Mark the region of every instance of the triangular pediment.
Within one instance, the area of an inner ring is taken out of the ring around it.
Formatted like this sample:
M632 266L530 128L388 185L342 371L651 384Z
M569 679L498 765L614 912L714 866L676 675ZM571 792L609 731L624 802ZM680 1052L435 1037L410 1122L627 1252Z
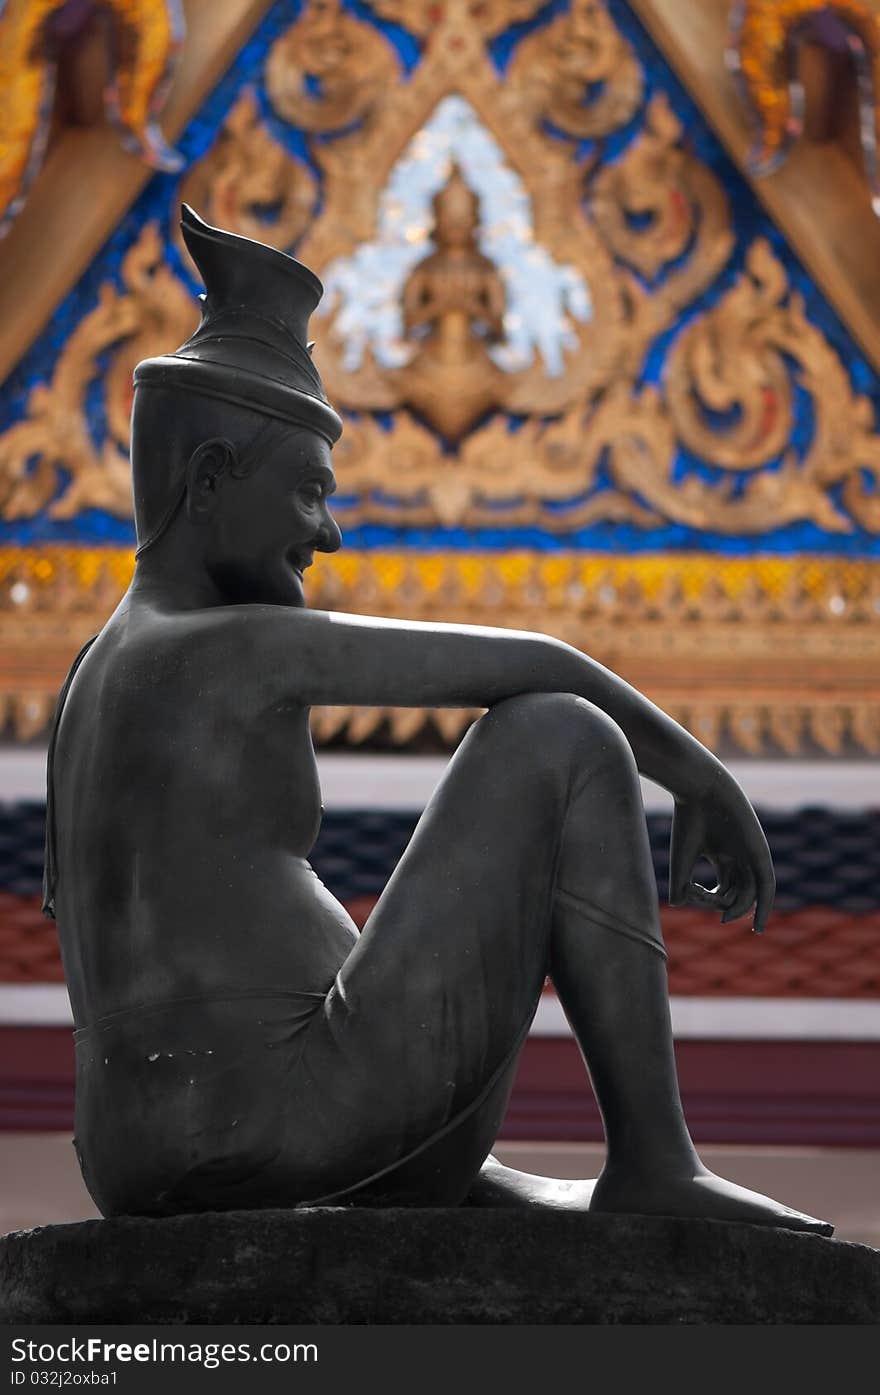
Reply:
M735 163L876 368L880 372L880 221L873 215L867 186L845 154L832 143L798 145L782 166L767 178L754 178L748 158L754 135L749 116L724 57L729 35L730 0L629 0L629 7L644 26L723 142ZM67 129L56 140L23 209L0 246L0 378L11 370L150 178L150 168L124 149L111 128ZM162 122L168 139L175 139L227 63L266 11L288 9L266 0L225 0L220 4L186 6L188 38ZM526 18L537 6L511 1L491 8L499 25ZM404 22L431 7L388 1L376 9ZM471 86L476 65L457 51L449 56L457 67L463 89ZM413 111L432 98L428 88L423 89ZM504 130L515 153L516 126Z

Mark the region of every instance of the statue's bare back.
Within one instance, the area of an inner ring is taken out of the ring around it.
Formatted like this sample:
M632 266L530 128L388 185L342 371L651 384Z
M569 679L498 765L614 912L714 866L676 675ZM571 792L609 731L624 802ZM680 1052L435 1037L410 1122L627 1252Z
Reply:
M112 1012L207 992L272 989L325 992L358 935L350 919L307 862L321 823L321 795L307 708L293 701L262 705L262 694L243 683L231 688L220 635L202 637L143 607L126 606L112 619L84 659L69 692L58 731L54 765L56 824L63 832L59 860L78 869L77 879L63 879L59 888L59 922L64 928L64 955L77 1023L92 1022Z

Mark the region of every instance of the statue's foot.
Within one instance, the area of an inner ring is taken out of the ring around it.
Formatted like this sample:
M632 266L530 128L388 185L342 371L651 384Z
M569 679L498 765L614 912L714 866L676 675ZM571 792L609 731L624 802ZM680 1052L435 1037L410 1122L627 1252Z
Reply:
M833 1233L833 1225L787 1207L767 1197L721 1178L702 1168L685 1177L650 1176L630 1174L619 1168L612 1170L606 1169L595 1183L589 1210L596 1212L624 1212L639 1214L702 1218L772 1226L829 1236Z
M583 1180L567 1180L542 1177L506 1167L490 1156L484 1164L465 1201L470 1206L515 1208L530 1207L585 1211L589 1209L595 1179Z

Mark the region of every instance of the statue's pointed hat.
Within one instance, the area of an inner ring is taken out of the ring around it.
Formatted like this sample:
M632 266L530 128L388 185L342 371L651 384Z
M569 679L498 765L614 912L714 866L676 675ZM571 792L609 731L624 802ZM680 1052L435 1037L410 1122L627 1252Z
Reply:
M181 226L185 243L205 283L201 322L195 334L174 353L140 362L135 371L134 384L178 387L252 409L315 430L333 445L342 432L342 420L329 404L307 342L308 320L324 293L320 280L296 259L263 244L206 224L188 205L182 205Z

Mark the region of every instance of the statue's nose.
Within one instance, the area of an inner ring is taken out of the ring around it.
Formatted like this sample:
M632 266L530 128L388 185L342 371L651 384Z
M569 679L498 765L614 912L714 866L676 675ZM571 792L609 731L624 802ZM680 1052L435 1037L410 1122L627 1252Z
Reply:
M332 515L327 511L319 532L315 547L320 551L330 553L337 551L340 547L342 542L341 530Z

